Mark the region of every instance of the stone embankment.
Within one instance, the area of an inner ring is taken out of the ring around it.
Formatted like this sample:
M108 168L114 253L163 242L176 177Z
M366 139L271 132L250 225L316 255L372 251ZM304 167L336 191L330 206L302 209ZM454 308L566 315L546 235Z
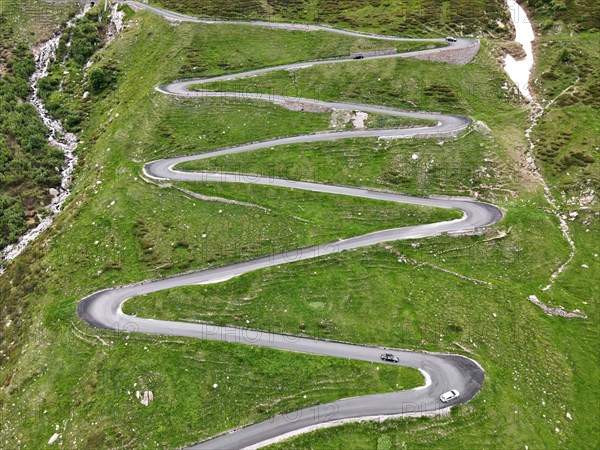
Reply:
M470 62L475 56L479 50L480 44L478 40L472 38L471 45L465 47L447 48L441 48L440 51L432 51L426 54L422 54L411 56L412 58L429 61L450 63L458 65L464 65Z

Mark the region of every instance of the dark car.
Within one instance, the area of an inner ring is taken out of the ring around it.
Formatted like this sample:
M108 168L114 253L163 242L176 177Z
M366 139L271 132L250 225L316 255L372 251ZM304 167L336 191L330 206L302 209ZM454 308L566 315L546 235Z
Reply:
M399 357L396 356L396 355L389 353L385 353L381 355L381 359L384 361L392 362L396 363L399 362Z
M352 58L356 60L363 59L364 59L364 55L358 54L360 55L356 55Z

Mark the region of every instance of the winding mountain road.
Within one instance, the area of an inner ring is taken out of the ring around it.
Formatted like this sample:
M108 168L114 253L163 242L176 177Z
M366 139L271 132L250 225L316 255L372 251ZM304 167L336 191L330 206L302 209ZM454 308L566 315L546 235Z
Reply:
M276 70L299 69L315 64L358 62L350 58L272 67L254 71L205 79L180 81L158 87L159 91L169 95L202 98L214 96L257 99L285 105L292 101L323 108L354 110L434 120L435 126L403 129L334 132L284 138L217 150L200 154L154 161L144 166L145 175L158 180L242 183L274 186L409 204L456 209L463 212L462 218L450 221L391 229L212 269L97 292L81 300L78 306L78 315L85 321L95 327L131 332L188 337L267 347L276 349L385 364L380 360L381 348L300 337L263 331L203 324L146 319L123 314L123 302L133 297L182 286L217 283L260 269L319 257L390 241L434 236L453 231L466 231L494 224L502 218L501 211L493 205L462 198L439 197L421 198L389 192L353 187L329 185L234 173L186 172L176 170L175 166L184 162L290 144L363 137L401 137L408 138L454 136L469 126L472 120L464 116L409 112L389 108L349 103L328 102L271 95L226 92L189 91L189 86L256 75ZM307 431L351 421L415 415L433 415L443 413L448 406L469 401L480 389L484 380L484 371L476 362L464 356L395 350L400 359L399 365L418 369L425 375L426 385L412 390L350 398L312 407L247 426L194 445L194 449L228 449L255 448ZM197 19L135 2L125 2L137 9L147 9L169 20L211 23L218 21ZM402 40L406 39L370 35L318 26L275 24L279 27L309 31L315 29L377 39ZM412 56L453 50L449 47L405 54L367 57L362 60ZM460 398L448 404L439 402L440 393L457 388L461 394ZM460 49L474 46L472 39L460 39L454 45ZM252 22L247 24L273 27L272 23Z

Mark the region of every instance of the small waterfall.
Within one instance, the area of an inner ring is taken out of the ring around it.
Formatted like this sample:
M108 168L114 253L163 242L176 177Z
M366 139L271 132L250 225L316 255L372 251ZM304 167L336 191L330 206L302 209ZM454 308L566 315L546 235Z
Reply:
M62 150L65 158L61 172L61 188L51 190L53 197L47 208L49 213L35 228L31 229L19 238L19 241L4 248L0 253L0 275L5 271L1 264L10 261L17 257L24 249L52 224L54 216L61 210L64 203L70 192L70 186L77 161L75 153L78 142L76 135L65 131L60 122L49 115L39 96L38 82L48 75L50 65L53 60L61 38L60 33L34 50L36 70L30 78L31 93L29 101L37 110L45 126L48 130L48 142L53 146ZM76 20L84 16L90 8L86 5L83 10L67 23L65 29L73 26Z

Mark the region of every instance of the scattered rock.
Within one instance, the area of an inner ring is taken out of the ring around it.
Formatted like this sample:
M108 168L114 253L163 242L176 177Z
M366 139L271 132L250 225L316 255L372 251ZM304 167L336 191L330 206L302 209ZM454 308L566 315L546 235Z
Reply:
M365 123L369 116L366 112L358 111L354 112L347 110L333 110L330 121L330 128L332 128L339 131L347 129L348 126L351 122L353 129L365 129L366 127Z
M575 318L586 319L587 317L585 315L573 312L569 312L565 311L562 307L556 308L549 307L549 306L539 300L536 295L529 295L528 300L534 304L539 307L547 314L560 317L571 318Z
M352 120L353 125L355 129L366 129L365 122L368 118L368 114L364 112L358 111L353 115Z
M500 49L500 53L504 56L508 54L512 56L515 60L519 61L523 59L527 56L525 51L523 47L520 43L513 41L507 41L502 43Z
M150 404L153 400L153 395L152 391L144 391L144 394L142 399L141 402L144 406L149 406Z
M142 394L141 395L140 391L136 391L136 398L140 400L141 404L145 406L149 406L153 400L153 395L152 391L146 391Z
M48 441L48 445L51 445L59 439L61 435L57 433L54 433L50 438Z
M487 137L490 137L492 133L490 128L488 127L486 123L480 120L479 120L475 122L474 129L478 132Z

